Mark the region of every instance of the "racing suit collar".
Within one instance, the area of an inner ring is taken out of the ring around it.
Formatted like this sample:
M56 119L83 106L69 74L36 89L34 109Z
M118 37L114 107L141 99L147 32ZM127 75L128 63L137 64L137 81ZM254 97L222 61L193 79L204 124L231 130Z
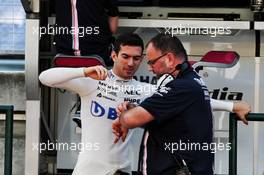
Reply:
M115 74L114 73L112 69L108 71L108 75L109 79L113 80L117 82L126 83L132 81L132 79L127 80L120 77Z

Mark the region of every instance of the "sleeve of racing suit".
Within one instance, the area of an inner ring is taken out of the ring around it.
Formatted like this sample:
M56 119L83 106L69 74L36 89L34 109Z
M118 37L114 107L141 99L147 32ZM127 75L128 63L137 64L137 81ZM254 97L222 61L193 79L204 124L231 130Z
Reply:
M42 72L39 77L40 82L45 85L51 87L62 88L70 91L75 92L82 96L89 93L89 91L92 85L93 86L97 83L91 83L91 81L97 81L87 77L85 77L83 68L52 68Z
M213 111L226 111L231 112L233 111L233 107L234 103L233 102L229 102L220 100L216 100L211 98L210 101L211 107Z

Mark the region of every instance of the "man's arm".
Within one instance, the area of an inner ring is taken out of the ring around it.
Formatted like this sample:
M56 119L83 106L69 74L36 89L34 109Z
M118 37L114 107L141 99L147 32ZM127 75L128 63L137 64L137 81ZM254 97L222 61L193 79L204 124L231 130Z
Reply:
M232 112L233 110L234 103L232 102L225 101L221 100L216 100L211 98L210 101L211 107L213 111L223 111Z
M118 26L119 17L117 16L114 17L110 16L109 19L109 23L110 29L113 34L117 32Z
M52 87L59 87L66 82L77 78L84 77L84 73L83 68L52 68L42 72L39 76L39 79L41 83L47 86Z
M118 116L119 117L115 119L112 124L112 130L116 137L114 141L114 143L117 143L120 138L121 137L124 142L125 140L129 129L122 125L121 126L120 119L121 114L128 110L132 109L136 107L136 105L132 103L130 103L127 101L126 101L122 103L116 108L116 111Z
M234 102L230 102L219 100L211 99L211 106L213 111L223 111L232 112L236 113L238 117L242 120L244 124L248 124L247 119L246 121L246 116L251 110L251 109L250 105L243 101Z
M120 117L120 124L127 128L133 128L141 126L153 120L154 118L148 111L143 108L139 106L137 107L136 107L127 111L123 112ZM229 112L235 112L240 119L246 124L248 124L247 119L246 121L246 116L250 111L250 104L249 106L246 102L240 101L242 102L234 102L232 106L232 111ZM229 102L225 102L221 101L224 103L231 103Z
M121 125L127 128L135 128L144 125L149 122L153 120L154 120L154 118L148 111L143 108L139 106L138 106L134 108L126 111L122 113L119 119L120 119L120 121Z
M111 0L105 0L103 5L105 10L106 10L107 15L109 16L108 20L110 29L113 34L116 33L118 27L119 11L117 6L115 6Z
M96 85L95 83L91 83L92 79L101 80L105 79L107 75L107 71L104 67L100 66L93 66L95 67L81 68L52 68L42 72L39 77L40 82L45 85L51 87L61 88L66 89L70 91L75 92L81 95L81 96L87 93L89 93L89 89ZM84 77L89 77L93 79L86 78Z

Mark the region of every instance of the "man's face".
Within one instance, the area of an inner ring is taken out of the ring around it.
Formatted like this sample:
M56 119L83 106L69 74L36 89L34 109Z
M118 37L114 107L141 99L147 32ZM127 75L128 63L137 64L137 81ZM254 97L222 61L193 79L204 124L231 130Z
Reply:
M166 59L168 53L163 53L159 50L154 47L152 43L151 43L147 46L146 51L146 60L148 64L148 69L159 77L164 74L170 72L170 71L167 66L165 59Z
M126 46L121 46L120 50L118 54L117 53L113 51L112 54L112 58L114 62L114 65L113 70L116 75L120 77L126 79L132 79L139 66L142 60L142 48L138 46L134 46L124 45Z

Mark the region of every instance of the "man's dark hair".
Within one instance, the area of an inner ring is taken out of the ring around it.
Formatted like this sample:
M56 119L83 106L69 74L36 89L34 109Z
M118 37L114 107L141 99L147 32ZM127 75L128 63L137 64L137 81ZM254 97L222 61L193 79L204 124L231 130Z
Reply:
M155 48L158 49L163 53L170 52L172 53L179 58L184 61L187 61L188 59L188 57L185 49L182 43L177 37L168 35L161 33L154 37L148 42L147 47L151 42Z
M121 48L121 46L137 46L142 48L142 53L140 54L143 54L144 47L144 43L140 36L136 34L132 33L125 33L127 34L123 34L117 37L114 43L114 51L118 54Z

